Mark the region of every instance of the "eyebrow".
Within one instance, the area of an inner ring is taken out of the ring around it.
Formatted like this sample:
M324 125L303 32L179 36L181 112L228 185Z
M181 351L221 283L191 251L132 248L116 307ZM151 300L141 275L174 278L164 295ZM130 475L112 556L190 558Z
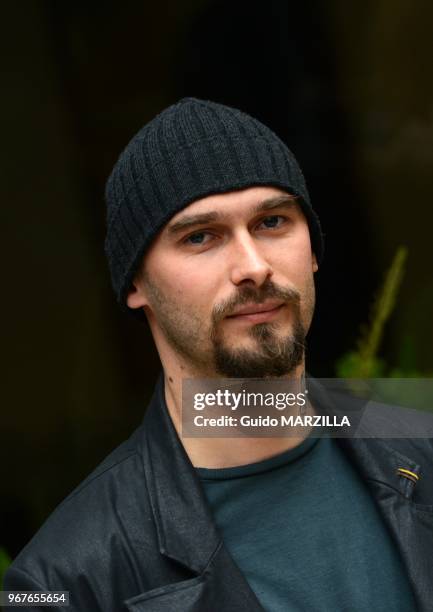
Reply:
M189 229L192 227L223 220L222 219L226 216L216 211L211 212L184 216L179 220L169 225L167 229L170 235L173 235ZM283 207L287 209L293 209L297 204L295 196L288 195L284 195L267 199L254 206L251 212L254 214L264 212Z

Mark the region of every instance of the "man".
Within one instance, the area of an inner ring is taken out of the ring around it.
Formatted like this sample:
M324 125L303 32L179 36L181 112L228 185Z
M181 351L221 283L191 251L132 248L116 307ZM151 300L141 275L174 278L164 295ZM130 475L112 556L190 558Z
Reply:
M314 276L323 256L323 238L299 166L290 151L269 129L243 112L210 102L187 98L162 112L134 137L118 160L106 187L108 210L106 252L118 301L125 309L148 322L164 369L141 427L115 451L61 504L10 568L6 581L7 590L70 591L70 610L167 612L345 610L433 610L433 487L427 475L433 465L430 441L314 438L301 430L291 437L182 438L182 382L186 379L250 378L269 380L301 380L305 371L305 340L315 308Z

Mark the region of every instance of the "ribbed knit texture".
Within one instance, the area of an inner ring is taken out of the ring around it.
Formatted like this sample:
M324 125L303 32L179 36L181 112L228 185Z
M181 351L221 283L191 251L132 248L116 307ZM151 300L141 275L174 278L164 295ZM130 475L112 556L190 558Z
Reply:
M205 196L260 185L278 187L300 197L299 202L308 221L313 249L319 262L323 254L323 240L319 221L311 206L303 175L293 155L285 145L272 131L257 120L240 111L217 103L190 98L185 98L166 109L147 124L135 135L120 156L107 182L106 191L107 213L107 230L105 248L113 285L119 303L124 307L127 292L148 246L159 231L176 213L194 201Z

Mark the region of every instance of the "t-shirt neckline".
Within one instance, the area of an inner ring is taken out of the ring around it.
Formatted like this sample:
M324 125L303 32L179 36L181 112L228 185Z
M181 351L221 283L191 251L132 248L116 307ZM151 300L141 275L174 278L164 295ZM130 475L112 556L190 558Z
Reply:
M320 438L315 434L314 436L310 435L297 446L269 458L260 461L238 466L223 468L210 468L196 467L195 469L198 475L201 480L225 480L255 475L275 469L283 465L293 462L311 450Z

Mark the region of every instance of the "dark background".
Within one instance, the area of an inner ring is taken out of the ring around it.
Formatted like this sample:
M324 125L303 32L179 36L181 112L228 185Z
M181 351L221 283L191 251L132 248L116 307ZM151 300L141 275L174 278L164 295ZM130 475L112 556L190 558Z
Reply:
M115 305L103 253L105 214L103 196L104 183L120 151L137 130L163 108L185 95L207 98L241 108L265 122L283 138L299 159L326 235L325 261L317 277L318 305L309 343L307 370L317 376L334 376L336 359L355 346L361 324L367 320L372 300L398 246L407 245L409 254L404 282L381 348L381 356L392 366L410 353L412 367L425 374L432 373L432 305L433 89L431 31L433 4L428 0L307 1L274 0L224 1L197 0L102 2L38 0L2 6L1 181L1 208L4 216L2 294L2 346L0 543L14 556L55 506L114 447L139 424L160 365L147 328L122 314Z

